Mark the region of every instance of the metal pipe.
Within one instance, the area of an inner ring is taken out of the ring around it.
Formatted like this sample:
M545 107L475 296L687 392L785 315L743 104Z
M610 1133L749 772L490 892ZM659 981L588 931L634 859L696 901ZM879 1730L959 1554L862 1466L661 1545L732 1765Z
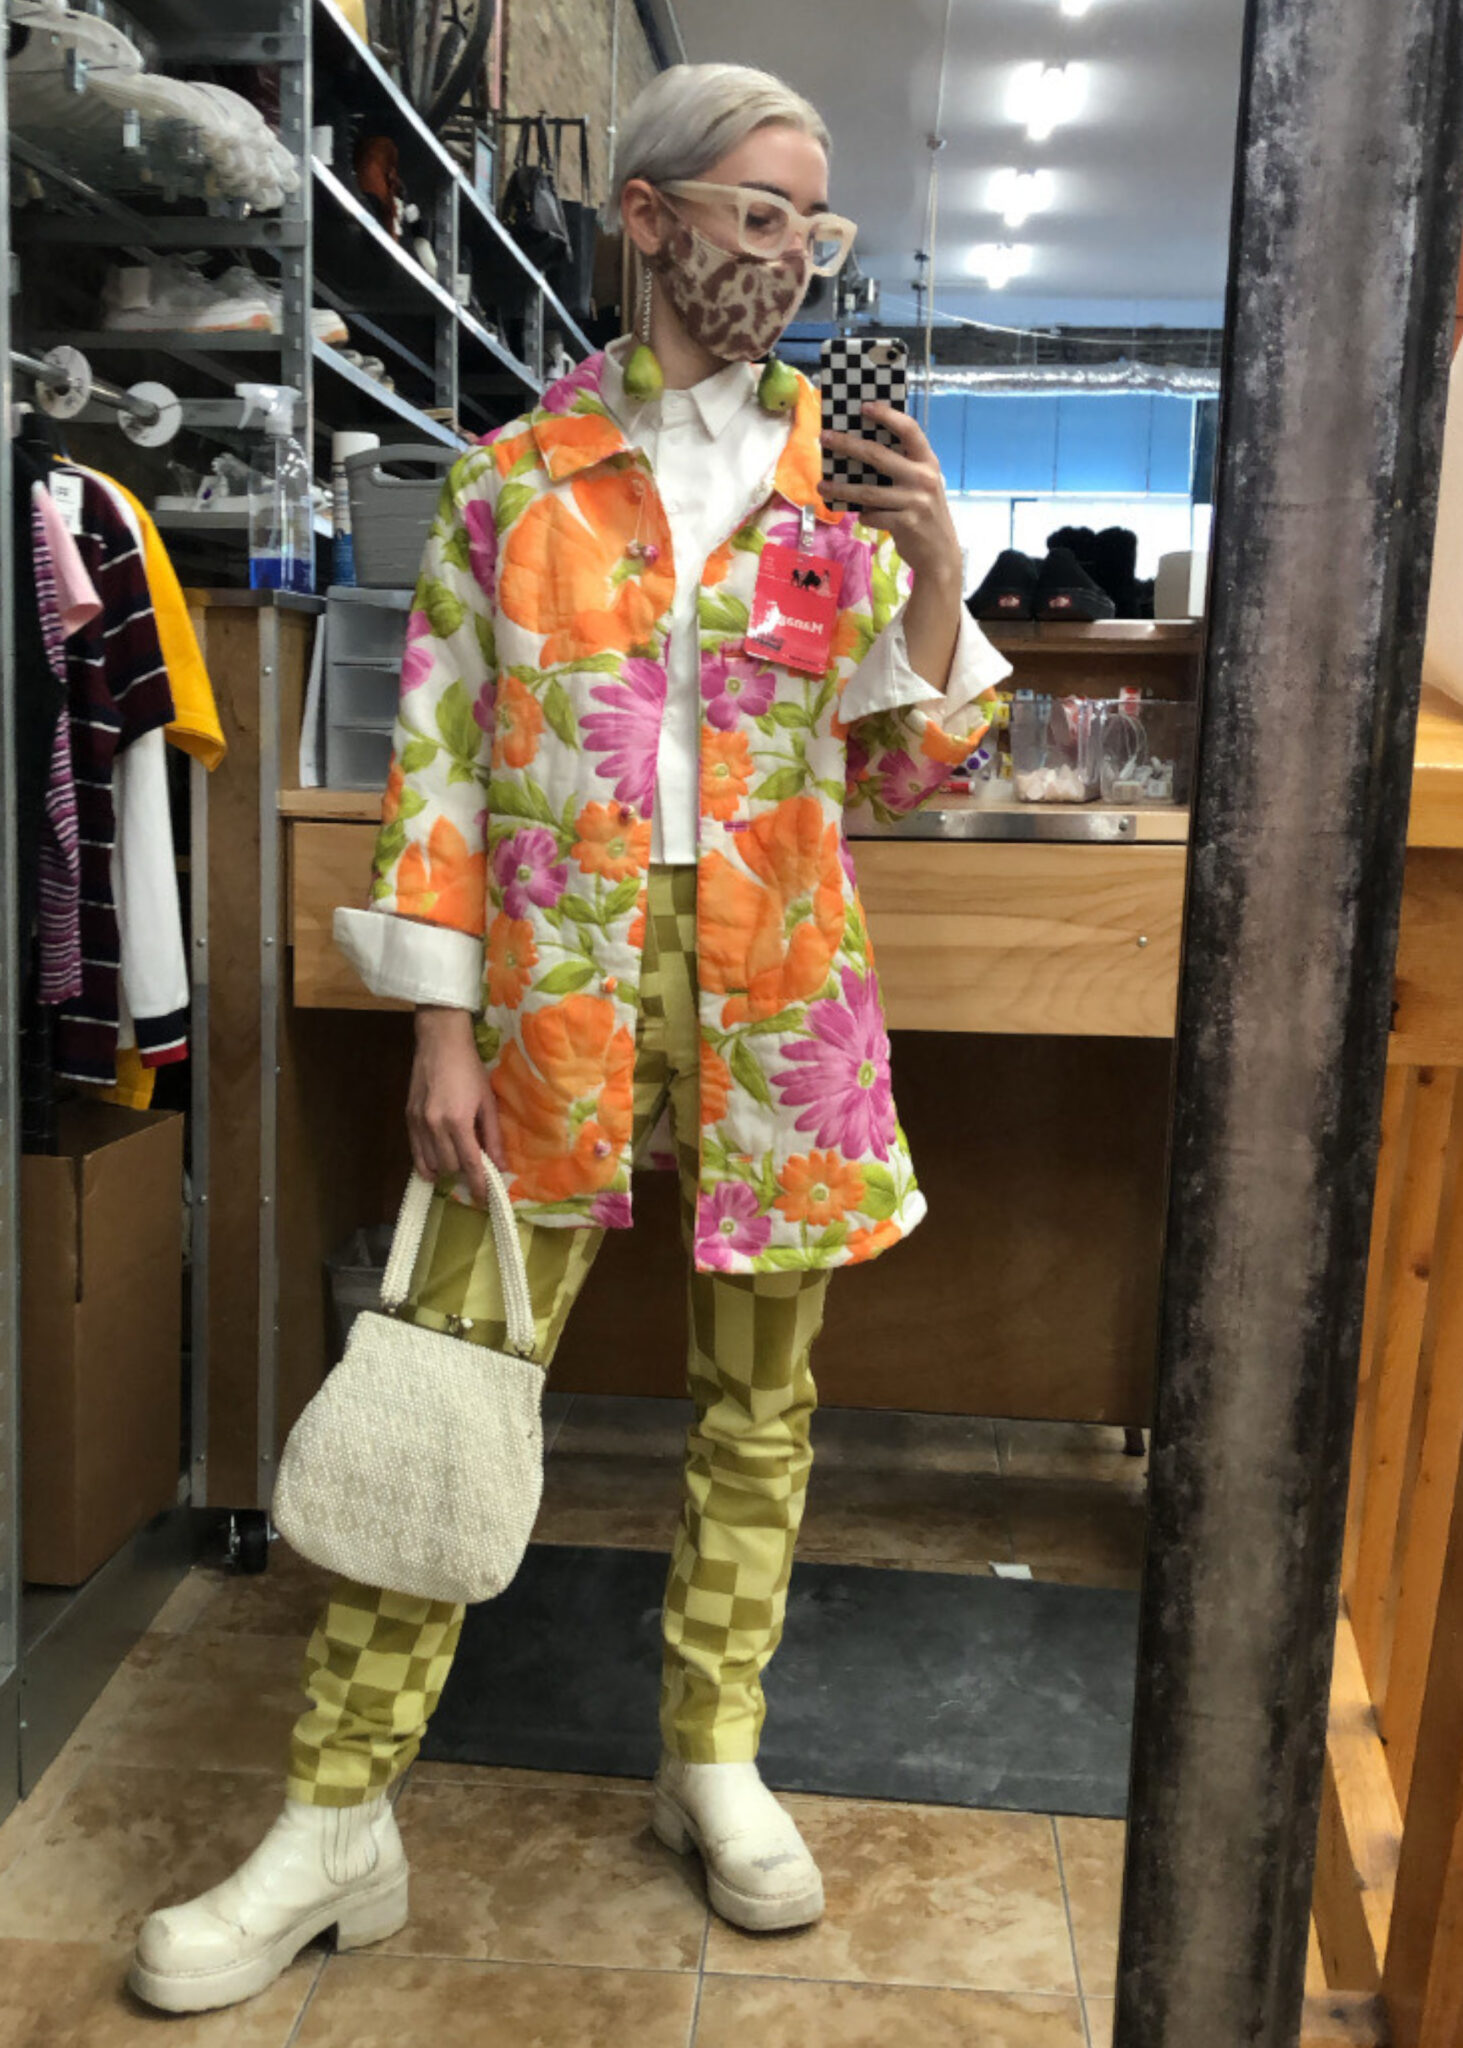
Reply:
M129 415L144 425L155 425L161 416L160 409L150 401L134 398L125 391L103 380L93 380L88 394L89 399ZM65 391L71 388L71 378L64 369L19 351L12 351L10 359L14 367L34 380Z
M1463 190L1463 4L1458 0L1250 0L1245 45L1209 637L1176 1049L1175 1099L1114 2038L1117 2048L1292 2048L1300 2033L1375 1175Z

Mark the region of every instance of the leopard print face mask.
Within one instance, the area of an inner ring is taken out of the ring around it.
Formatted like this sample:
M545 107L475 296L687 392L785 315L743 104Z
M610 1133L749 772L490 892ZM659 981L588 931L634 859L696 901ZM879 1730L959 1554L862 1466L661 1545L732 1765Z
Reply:
M693 341L721 361L755 361L766 357L803 301L810 275L806 251L795 246L778 259L759 258L722 248L674 213L670 231L653 266L666 296Z

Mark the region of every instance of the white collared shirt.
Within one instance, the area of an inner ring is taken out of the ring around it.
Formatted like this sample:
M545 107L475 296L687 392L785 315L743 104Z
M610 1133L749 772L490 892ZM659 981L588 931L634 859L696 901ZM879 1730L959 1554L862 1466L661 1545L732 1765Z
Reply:
M765 501L791 427L792 414L768 414L757 401L758 372L751 364L732 363L687 390L664 390L653 400L635 401L624 390L623 366L636 342L625 335L608 345L600 396L631 445L644 449L669 523L676 579L667 656L667 696L659 747L650 859L691 864L697 857L700 725L700 652L698 606L702 573L708 557ZM937 690L916 673L909 662L902 608L879 634L845 688L838 712L844 725L862 714L942 697L941 720L952 719L976 696L1012 672L962 605L960 633L945 690Z

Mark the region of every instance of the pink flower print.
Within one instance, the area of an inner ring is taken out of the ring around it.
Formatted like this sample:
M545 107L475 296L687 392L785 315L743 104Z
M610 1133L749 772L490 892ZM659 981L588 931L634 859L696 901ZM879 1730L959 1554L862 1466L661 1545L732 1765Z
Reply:
M409 617L400 680L400 691L402 695L420 686L429 676L433 663L431 622L425 610L414 610Z
M598 776L614 783L614 793L618 802L631 805L644 817L653 809L656 762L667 684L665 666L648 658L626 659L618 680L594 687L589 695L608 709L583 716L580 732L587 750L604 757L596 763Z
M504 893L504 910L511 919L528 919L532 907L555 904L567 885L567 864L558 860L558 844L553 834L544 826L531 826L502 841L493 854L493 872Z
M603 352L589 355L571 374L549 385L544 392L540 402L544 409L557 414L570 413L574 408L574 402L582 391L598 396L603 373Z
M481 685L473 704L473 717L483 732L490 736L494 733L497 686L497 677L490 677Z
M884 804L894 811L906 811L915 807L927 794L944 780L950 770L938 761L928 760L917 763L902 749L884 755L879 785L879 795Z
M701 665L701 691L706 703L706 719L723 732L735 729L739 720L756 718L767 711L775 694L776 676L771 666L742 654L719 654L704 655Z
M469 539L469 561L472 575L483 592L491 599L495 594L498 545L496 525L493 508L485 500L473 500L463 508L462 517Z
M857 890L857 877L850 845L846 834L840 829L839 854L840 862L851 889Z
M624 1192L602 1192L595 1197L590 1210L590 1221L592 1225L609 1228L625 1228L631 1225L631 1200L629 1194Z
M868 604L871 592L872 544L854 537L854 515L845 515L838 524L818 522L814 532L811 551L814 557L836 561L842 565L842 579L838 600L839 608ZM768 528L767 541L798 549L801 521L790 519Z
M804 1106L794 1128L812 1135L815 1146L836 1149L851 1160L872 1155L885 1160L896 1133L889 1069L889 1043L872 974L866 981L850 968L841 970L844 1000L824 999L811 1004L806 1019L813 1038L795 1041L784 1049L784 1057L794 1064L771 1075L786 1107Z
M763 1249L771 1233L771 1219L758 1214L758 1200L753 1190L741 1182L731 1181L718 1185L709 1197L703 1196L699 1204L695 1248L698 1265L723 1270L731 1269L735 1256L753 1257Z

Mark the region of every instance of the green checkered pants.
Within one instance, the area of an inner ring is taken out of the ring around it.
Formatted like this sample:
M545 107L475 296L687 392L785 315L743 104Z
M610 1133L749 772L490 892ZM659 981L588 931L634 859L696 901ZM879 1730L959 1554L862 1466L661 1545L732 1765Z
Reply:
M663 1744L684 1759L710 1762L755 1757L766 1709L760 1677L781 1637L793 1553L811 1462L810 1425L817 1398L808 1359L823 1318L827 1273L795 1271L733 1276L690 1272L688 1385L696 1414L687 1434L683 1510L675 1533L662 1612L663 1654L659 1717ZM287 1789L291 1797L320 1805L354 1805L389 1784L412 1762L448 1675L466 1610L459 1604L422 1599L337 1578L306 1648L302 1686L313 1704L292 1730ZM669 1102L680 1173L683 1236L689 1252L698 1175L699 1091L695 951L695 868L676 865L650 868L635 1081L635 1146L641 1152ZM436 1191L404 1314L427 1327L446 1329L450 1317L471 1317L470 1340L501 1347L507 1335L503 1296L487 1215L448 1198L445 1178ZM605 1233L520 1224L538 1334L537 1359L546 1368Z

